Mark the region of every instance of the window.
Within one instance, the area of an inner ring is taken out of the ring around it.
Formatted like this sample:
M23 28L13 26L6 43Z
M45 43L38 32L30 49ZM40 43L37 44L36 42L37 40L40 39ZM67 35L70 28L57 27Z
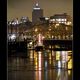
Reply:
M58 21L61 21L61 19L58 19Z
M61 20L64 21L64 19Z

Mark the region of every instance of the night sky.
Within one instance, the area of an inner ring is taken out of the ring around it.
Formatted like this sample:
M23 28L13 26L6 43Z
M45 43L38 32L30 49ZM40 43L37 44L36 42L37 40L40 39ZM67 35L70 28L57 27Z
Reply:
M23 16L28 16L31 21L32 17L32 9L34 4L36 0L7 0L7 19L10 20L14 19L15 18L19 18L19 19ZM44 11L44 16L47 17L51 16L55 14L62 13L67 13L72 16L70 17L73 17L73 0L38 0L40 6Z

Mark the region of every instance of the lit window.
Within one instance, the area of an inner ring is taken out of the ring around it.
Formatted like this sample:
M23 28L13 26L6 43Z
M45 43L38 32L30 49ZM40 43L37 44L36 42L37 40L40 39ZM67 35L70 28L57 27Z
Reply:
M58 19L58 21L61 21L61 19Z
M64 23L63 21L62 23Z
M52 20L55 21L55 19Z
M47 18L46 16L45 20L49 20L48 16Z
M64 21L64 19L61 20Z
M59 23L61 23L60 21Z
M66 18L65 21L67 21Z
M59 24L56 24L56 26L59 26Z

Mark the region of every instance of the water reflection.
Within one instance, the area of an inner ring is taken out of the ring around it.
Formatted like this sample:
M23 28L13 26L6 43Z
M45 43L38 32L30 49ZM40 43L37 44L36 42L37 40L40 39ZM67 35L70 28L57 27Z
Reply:
M41 56L41 52L38 52L39 57L37 58L39 59L38 62L39 66L39 70L41 70L42 66L41 68L41 59L42 61Z
M68 80L68 75L67 71L66 71L59 69L58 68L57 80Z
M45 79L43 80L48 80L48 79L47 76L48 78L48 73L46 69L45 74Z
M72 59L68 52L69 51L53 51L49 50L38 52L31 50L28 51L29 58L24 58L16 57L12 58L14 57L9 58L8 63L8 79L11 80L27 80L25 79L30 80L72 80L72 70L67 70L69 69L67 68L72 69ZM15 76L16 73L16 78Z
M41 71L39 71L39 80L41 80Z

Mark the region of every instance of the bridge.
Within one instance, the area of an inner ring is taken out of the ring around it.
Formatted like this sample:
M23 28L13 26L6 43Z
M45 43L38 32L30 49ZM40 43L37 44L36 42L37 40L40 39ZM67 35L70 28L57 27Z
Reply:
M66 50L72 50L72 40L59 40L59 39L56 39L56 40L55 39L45 39L43 40L43 46L45 47L43 49L49 49L49 50L58 50L58 51L65 50L66 51ZM22 41L10 41L8 42L8 48L9 48L9 50L15 49L14 50L16 49L17 51L20 50L21 51L21 50L25 52L25 51L27 51L27 49L31 49L34 50L35 49L34 47L35 47L36 42L33 39L27 39ZM31 47L29 48L28 45L31 42ZM31 47L32 47L32 48Z
M58 40L50 39L44 39L43 42L44 45L72 45L72 40L64 40L62 39L63 40L56 39Z

